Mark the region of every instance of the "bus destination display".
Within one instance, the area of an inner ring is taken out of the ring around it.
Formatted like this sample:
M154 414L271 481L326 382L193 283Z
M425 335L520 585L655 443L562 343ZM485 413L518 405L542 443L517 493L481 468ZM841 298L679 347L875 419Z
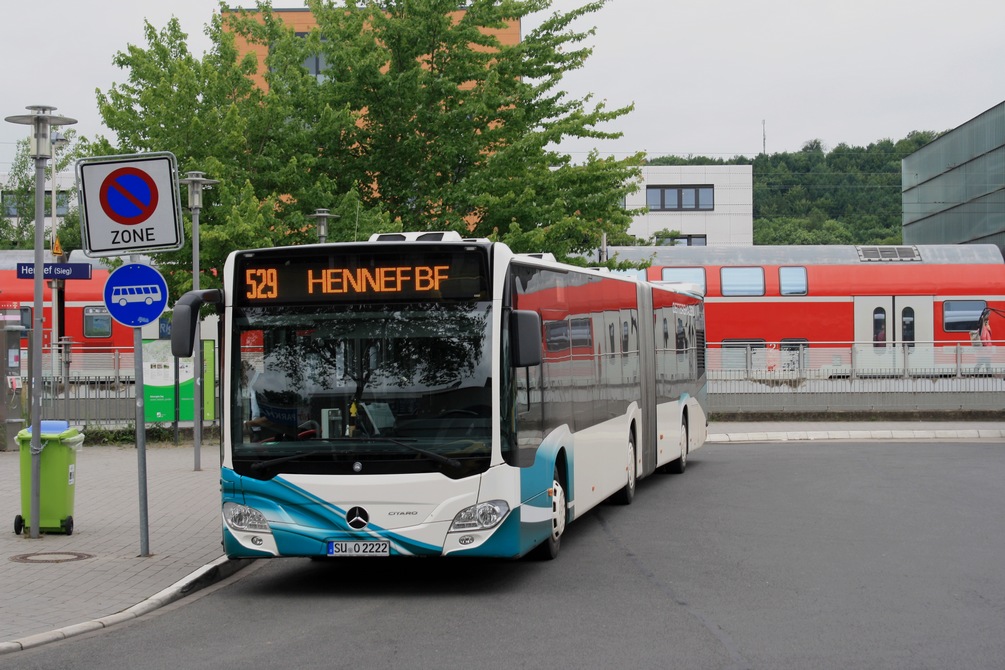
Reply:
M322 258L315 257L275 260L256 255L248 257L238 264L237 300L245 304L265 304L273 302L343 302L401 300L456 299L477 299L486 295L486 281L480 254L468 252L404 257L398 254L361 257L357 254Z

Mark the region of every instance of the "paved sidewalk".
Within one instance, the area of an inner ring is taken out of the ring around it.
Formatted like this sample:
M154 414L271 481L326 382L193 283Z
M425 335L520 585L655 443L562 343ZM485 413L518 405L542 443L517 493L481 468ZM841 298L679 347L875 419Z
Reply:
M0 451L0 515L7 515L0 529L0 655L98 629L147 613L234 572L245 562L229 561L222 556L219 505L218 445L204 440L200 453L201 470L195 471L193 446L151 445L146 446L149 556L141 557L138 462L136 448L87 446L77 453L73 535L46 534L31 540L27 528L20 536L13 533L14 516L21 513L20 452ZM750 423L713 423L710 427L709 448L717 442L848 439L982 439L1005 442L1005 422L835 422Z
M195 471L193 446L149 445L146 450L148 515L148 557L141 557L138 453L134 447L87 446L77 453L73 535L45 534L31 540L28 527L15 536L14 518L21 510L20 455L17 450L0 453L0 551L0 654L94 630L162 606L232 568L222 557L219 505L218 444L203 442L200 451L201 470Z

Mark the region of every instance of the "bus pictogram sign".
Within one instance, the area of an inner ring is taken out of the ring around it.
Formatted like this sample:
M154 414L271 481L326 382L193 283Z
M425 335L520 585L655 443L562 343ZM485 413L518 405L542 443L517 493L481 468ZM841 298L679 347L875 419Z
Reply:
M114 170L103 180L99 194L99 200L103 211L111 220L124 225L136 225L147 221L156 209L159 197L158 187L149 173L134 167L125 167Z
M118 322L129 327L141 327L157 321L166 307L168 299L168 292L166 282L161 274L154 268L141 264L127 264L121 266L112 272L107 279L103 293L105 305L110 315Z
M77 162L77 170L84 250L88 256L117 256L143 252L172 251L183 247L183 233L176 160L172 153L157 153L89 158Z

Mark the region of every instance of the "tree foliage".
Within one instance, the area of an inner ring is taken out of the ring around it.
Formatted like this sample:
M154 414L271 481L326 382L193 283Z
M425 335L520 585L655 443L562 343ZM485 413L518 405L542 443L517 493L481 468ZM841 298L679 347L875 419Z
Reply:
M3 187L5 207L12 206L14 217L0 216L0 249L30 249L34 247L36 204L36 162L31 156L31 143L29 137L18 141L14 158L7 182ZM51 195L44 196L44 210L48 216L52 209L52 192L64 192L57 188L53 188L53 168L59 174L71 169L75 161L90 152L88 139L81 137L74 128L58 128L65 141L65 146L54 150L54 156L46 161L44 178L46 191ZM71 208L67 216L62 219L56 231L65 254L82 247L78 212ZM65 190L68 205L76 201L76 187Z
M563 72L583 66L591 50L580 45L591 33L571 30L571 22L601 8L608 0L599 0L567 13L555 12L514 46L502 44L497 34L507 23L550 8L551 0L473 0L459 13L457 0L349 0L338 6L323 0L307 0L318 26L307 35L296 35L264 1L253 11L220 9L206 29L212 46L201 59L193 55L175 18L160 30L146 24L146 48L130 45L113 62L128 73L127 81L97 94L102 119L116 139L99 141L95 154L171 151L178 157L181 172L199 171L220 183L206 194L200 216L201 287L218 285L213 275L231 249L317 242L316 227L310 215L322 207L338 217L329 224L328 241L364 239L377 230L451 230L508 241L517 250L551 251L559 257L597 247L602 234L624 235L631 219L620 204L637 177L641 154L621 161L590 155L582 165L552 148L565 137L618 137L597 127L629 113L631 106L608 110L605 104L570 98L560 87ZM191 264L191 230L187 229L185 249L158 257L158 263L182 269ZM266 47L264 63L238 49L238 39ZM174 296L192 284L184 271L168 278ZM325 65L320 74L311 74L303 63L319 56Z
M808 141L799 152L758 155L753 159L740 156L726 160L703 157L660 157L649 161L653 165L699 165L720 164L753 166L753 236L755 244L796 245L811 244L899 244L901 240L902 212L901 185L901 160L936 138L939 133L914 131L901 141L881 140L864 147L853 147L842 143L828 153L819 140Z

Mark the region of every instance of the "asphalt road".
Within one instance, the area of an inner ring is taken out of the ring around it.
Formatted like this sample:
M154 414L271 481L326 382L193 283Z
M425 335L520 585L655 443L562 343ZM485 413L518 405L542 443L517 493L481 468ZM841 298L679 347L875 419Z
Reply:
M641 482L633 506L604 505L571 524L557 562L414 560L312 562L298 559L260 562L217 586L129 624L7 656L0 663L3 668L248 668L326 667L343 668L833 668L1005 668L1005 445L989 442L877 441L869 442L712 443L693 455L684 476L656 475Z

